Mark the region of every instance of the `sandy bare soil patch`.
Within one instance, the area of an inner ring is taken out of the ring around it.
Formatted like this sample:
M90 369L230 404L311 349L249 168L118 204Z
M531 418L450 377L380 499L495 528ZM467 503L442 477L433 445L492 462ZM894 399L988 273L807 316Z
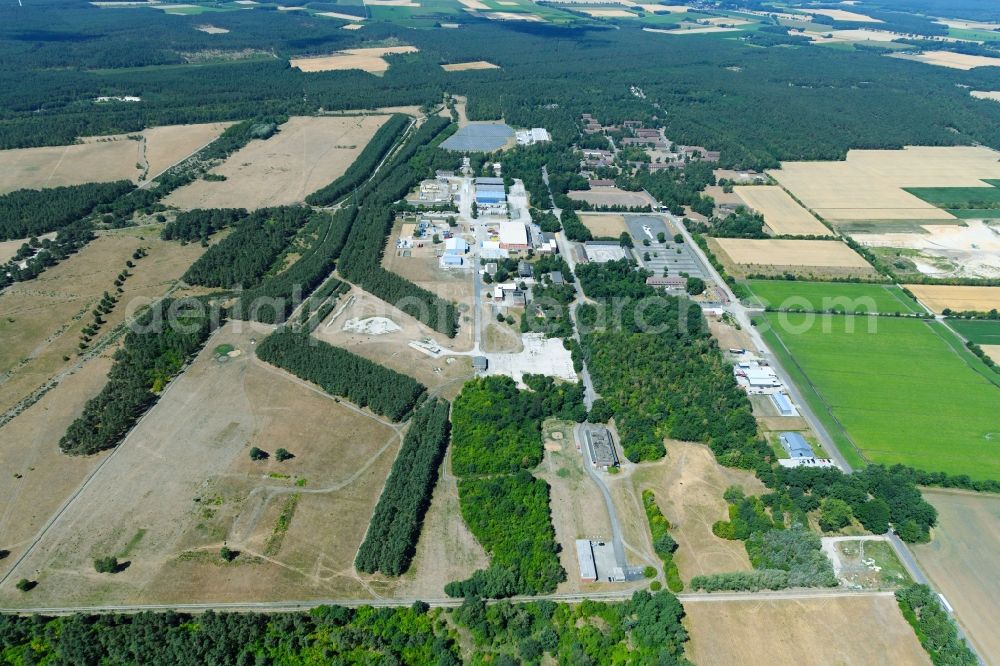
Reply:
M195 29L202 32L209 34L226 34L230 32L228 29L218 27L210 25L202 25L195 28Z
M147 247L150 255L138 261L124 284L122 297L115 309L106 317L100 336L105 335L122 322L138 307L165 293L204 250L198 244L180 245L159 240L160 227L126 229L102 235L69 259L48 270L35 280L15 284L0 295L0 402L0 411L5 411L43 384L51 377L75 362L81 328L92 319L91 311L105 292L115 293L114 280L138 247ZM102 337L94 337L96 344Z
M882 23L882 21L863 14L845 10L835 9L807 9L808 13L826 16L838 21L853 22L876 23Z
M475 10L479 10L488 11L491 9L489 6L478 0L458 0L462 5L468 9Z
M1000 58L960 53L949 51L926 51L920 54L900 54L892 56L938 66L967 71L979 67L1000 67Z
M0 150L0 194L27 188L33 189L119 180L130 180L137 182L146 173L151 178L216 138L230 123L210 123L195 125L178 125L153 128L130 134L139 140L130 139L127 134L82 138L80 144L8 150Z
M973 91L969 94L975 98L980 99L996 101L1000 102L1000 91Z
M905 191L903 187L986 187L983 179L1000 178L1000 153L984 147L907 147L902 150L851 150L843 162L785 162L781 169L767 172L805 205L830 222L881 220L954 220L953 216Z
M675 557L681 577L687 583L693 576L741 570L750 570L751 566L742 542L725 540L715 536L711 530L713 522L728 519L728 509L722 494L729 485L740 485L748 495L766 492L766 488L752 474L720 466L708 448L699 444L667 441L667 458L660 462L638 465L632 473L609 477L622 527L635 522L640 536L625 536L632 546L642 546L651 559L656 559L650 541L648 525L641 501L641 491L648 488L654 491L659 506L672 525L671 534L679 544Z
M331 116L327 117L294 117L282 126L277 134L266 140L254 140L211 171L226 177L225 181L196 181L175 191L164 200L166 204L185 209L204 208L242 207L250 209L296 203L341 175L354 160L385 120L385 116Z
M1000 287L935 285L913 284L905 286L924 304L936 313L940 313L945 308L958 311L976 310L986 312L992 309L1000 309Z
M581 213L579 216L581 221L591 232L596 237L613 237L617 238L622 232L628 232L628 228L623 215L619 214L595 214Z
M625 206L632 207L655 206L656 202L651 196L644 192L633 192L622 190L616 187L602 187L590 190L572 191L568 192L570 198L587 202L594 206Z
M193 365L165 391L157 404L20 567L25 573L40 570L38 593L30 603L189 599L230 599L241 594L256 598L334 594L344 589L364 594L351 572L353 559L399 443L396 429L358 409L255 359L251 340L266 331L233 322L215 334ZM274 530L275 505L297 492L301 500L280 546L267 562L260 559ZM130 568L114 577L113 585L93 571L93 557L119 553L129 548ZM272 452L281 444L296 456L287 462L252 462L247 454L252 445ZM244 554L221 572L218 550L225 541ZM245 353L220 363L212 350L225 342ZM6 584L0 594L5 602L24 603L25 598ZM289 585L285 577L289 569L295 573Z
M1000 532L996 529L1000 519L1000 496L933 489L923 491L924 497L939 511L939 521L930 543L913 547L913 552L935 587L943 593L953 607L959 621L987 664L1000 664L1000 637L995 626L1000 596Z
M926 665L931 663L911 628L903 618L891 593L878 596L840 597L827 599L719 601L689 602L684 604L686 613L684 624L692 636L685 649L688 658L699 664L739 664L749 666L767 666L811 664L841 664Z
M500 68L496 65L486 61L474 61L470 62L449 64L445 64L441 66L443 70L448 72L492 69L498 69Z
M717 238L716 242L734 263L748 265L803 266L870 269L869 265L862 257L840 241L760 239Z
M763 215L767 226L775 235L816 235L827 236L831 235L828 229L799 204L779 186L740 186L734 188L734 192L750 207Z
M635 18L636 14L620 9L580 9L580 11L596 18Z
M449 399L459 392L463 383L472 377L471 361L465 356L435 358L410 346L410 342L430 338L443 349L455 349L456 342L433 330L411 317L362 290L356 288L341 297L334 312L312 332L315 337L413 377L432 390L439 389ZM383 317L392 321L400 329L377 335L344 330L344 323L352 319L366 319L373 317Z
M417 48L413 46L393 46L351 49L347 49L328 56L292 59L290 64L304 72L314 72L359 69L372 73L382 73L388 69L389 63L382 56L418 52ZM352 17L348 20L357 20L361 17Z
M341 29L353 31L355 30L359 30L365 26L361 25L363 24L354 23L341 26Z
M916 272L935 277L964 277L995 278L1000 276L1000 229L995 221L968 220L963 227L955 224L943 225L922 225L916 228L924 233L909 232L901 233L858 233L853 236L859 243L874 250L891 261L896 259L892 255L901 254L907 261L912 261Z

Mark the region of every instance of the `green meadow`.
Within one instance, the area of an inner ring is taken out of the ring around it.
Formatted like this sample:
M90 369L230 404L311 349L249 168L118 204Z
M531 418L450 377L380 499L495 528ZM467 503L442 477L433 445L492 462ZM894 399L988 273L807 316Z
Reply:
M1000 345L1000 320L976 320L948 319L947 324L965 338L971 342L982 345Z
M849 312L858 314L879 313L921 313L926 311L897 286L880 284L816 282L777 280L748 280L747 284L758 304L778 310L793 310L822 312L831 311L840 313Z
M924 470L968 475L975 479L1000 479L1000 388L987 378L988 369L970 354L960 354L957 338L941 322L899 318L769 313L759 321L771 325L765 335L784 364L791 364L789 371L838 444L853 463L863 460L883 464L900 463Z

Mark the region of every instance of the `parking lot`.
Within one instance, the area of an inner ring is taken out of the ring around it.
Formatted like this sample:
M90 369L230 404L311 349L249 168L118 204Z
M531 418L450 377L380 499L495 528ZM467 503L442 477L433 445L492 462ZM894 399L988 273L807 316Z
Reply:
M678 275L682 273L695 277L706 278L706 272L690 247L685 243L675 244L672 237L678 232L666 218L655 215L625 215L625 221L635 242L635 254L641 259L649 252L650 260L642 259L641 264L657 276L662 276L665 267L670 275ZM658 243L657 238L659 233L663 233L667 243ZM644 240L649 240L650 244L647 248L644 244Z

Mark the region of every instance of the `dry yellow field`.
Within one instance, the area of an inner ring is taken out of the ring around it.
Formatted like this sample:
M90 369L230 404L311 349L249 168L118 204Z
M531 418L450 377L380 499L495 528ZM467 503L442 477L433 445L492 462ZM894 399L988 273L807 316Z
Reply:
M281 127L277 134L266 140L254 140L231 156L211 172L227 176L225 181L198 180L175 191L165 199L165 204L186 209L203 208L243 207L249 209L295 203L339 177L355 159L388 116L293 117Z
M74 145L5 150L0 150L0 194L27 188L35 189L95 182L130 180L137 183L144 174L153 177L216 138L230 123L209 123L196 125L175 125L152 128L131 134L141 138L133 140L124 135L89 137Z
M625 18L633 18L637 15L621 9L580 9L580 11L593 17L602 18L614 18L618 17Z
M767 226L775 235L816 235L827 236L831 235L828 229L799 204L779 186L739 186L733 189L748 206L763 215Z
M924 304L934 312L939 313L946 308L958 311L965 311L970 310L987 312L992 309L1000 309L1000 287L936 285L910 284L905 286Z
M365 0L364 4L371 6L389 6L402 7L417 8L421 7L420 3L409 0Z
M353 23L342 26L341 25L341 29L352 31L359 30L364 27L362 24Z
M877 596L849 596L819 599L722 601L689 601L684 604L686 615L684 623L690 633L690 640L686 647L686 656L697 664L739 664L743 666L799 666L803 664L877 664L886 666L927 665L931 663L912 629L903 618L892 595L887 593Z
M879 20L866 15L844 10L836 9L809 9L808 12L815 15L823 15L838 21L853 22L878 23L883 23Z
M709 33L717 33L738 31L738 28L732 28L712 26L699 26L695 27L683 27L679 29L668 30L652 28L643 28L643 31L648 32L675 35L706 34ZM693 24L685 24L688 25L695 25Z
M350 21L362 21L366 20L366 17L336 12L317 12L317 15L332 18ZM311 70L314 71L322 71L320 70Z
M393 46L391 47L382 47L347 49L328 56L292 59L290 65L304 72L336 71L358 69L372 73L383 73L389 68L389 64L383 56L418 52L417 48L413 46ZM359 17L350 17L354 19Z
M735 263L747 265L802 266L849 268L870 268L868 263L862 257L840 241L760 239L718 238L716 241Z
M985 187L984 179L1000 178L1000 154L986 147L907 147L902 150L851 150L843 162L785 162L781 169L767 172L807 207L831 222L845 222L875 220L955 220L949 213L904 191L903 187Z
M980 347L995 363L1000 363L1000 345L980 345Z
M478 0L459 0L462 5L468 9L477 10L483 10L488 11L491 9L489 6Z
M939 521L930 543L913 546L914 554L935 587L943 593L953 607L959 622L988 665L1000 666L1000 633L996 632L997 602L1000 597L1000 531L996 528L1000 521L1000 496L986 493L979 494L940 489L923 490L924 497L939 511Z
M483 15L490 20L498 20L503 21L507 20L514 21L537 22L544 22L544 20L539 16L532 14L527 14L508 12L492 12Z
M971 96L978 99L996 101L1000 102L1000 91L971 91Z
M443 70L449 72L474 70L495 69L500 68L496 65L485 61L474 61L470 62L447 64L441 65Z
M595 214L579 213L580 220L591 232L595 237L613 237L617 238L621 233L629 231L623 215L618 214Z
M969 70L979 67L1000 67L1000 58L960 53L948 51L926 51L920 54L914 55L901 54L894 57L918 61L933 65L962 70Z

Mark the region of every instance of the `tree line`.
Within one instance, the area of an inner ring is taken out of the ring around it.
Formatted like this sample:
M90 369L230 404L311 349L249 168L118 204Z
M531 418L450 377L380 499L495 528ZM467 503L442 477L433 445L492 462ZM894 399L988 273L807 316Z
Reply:
M249 215L245 208L226 208L224 209L195 209L178 213L174 220L167 223L161 233L161 239L166 240L177 240L182 242L205 241L219 231L233 225Z
M300 378L316 384L332 395L346 398L360 407L368 407L374 412L398 422L406 417L427 389L414 379L347 351L311 337L306 333L283 327L264 339L256 348L258 358L290 372Z
M653 491L645 488L642 492L642 499L650 530L654 550L664 564L664 575L667 581L667 587L672 592L679 592L683 590L683 583L680 578L674 555L678 545L669 532L671 525L658 506Z
M356 555L355 566L361 571L372 573L379 571L387 575L398 576L407 570L413 557L420 534L425 513L429 507L439 468L449 441L449 402L431 398L414 413L411 423L371 519L365 539Z
M980 663L959 633L956 624L942 607L939 599L930 587L920 584L914 584L895 592L895 596L903 616L914 630L921 644L927 652L935 666L975 666Z
M0 241L31 237L55 231L90 214L98 205L109 203L134 189L136 185L127 180L40 189L22 189L0 196Z
M403 114L393 114L378 130L362 151L342 175L329 184L307 196L306 203L316 206L329 206L356 188L373 173L376 167L395 144L409 124L410 118Z
M58 445L68 454L88 455L116 446L147 409L155 403L167 384L200 349L212 331L212 319L201 299L163 299L138 318L125 338L122 348L115 352L113 365L108 374L108 382L98 395L87 402L81 415L71 423Z
M33 238L21 246L13 258L8 262L0 265L0 289L16 282L34 279L46 269L59 263L78 251L95 237L93 223L86 218L68 224L59 229L54 239L41 239Z

